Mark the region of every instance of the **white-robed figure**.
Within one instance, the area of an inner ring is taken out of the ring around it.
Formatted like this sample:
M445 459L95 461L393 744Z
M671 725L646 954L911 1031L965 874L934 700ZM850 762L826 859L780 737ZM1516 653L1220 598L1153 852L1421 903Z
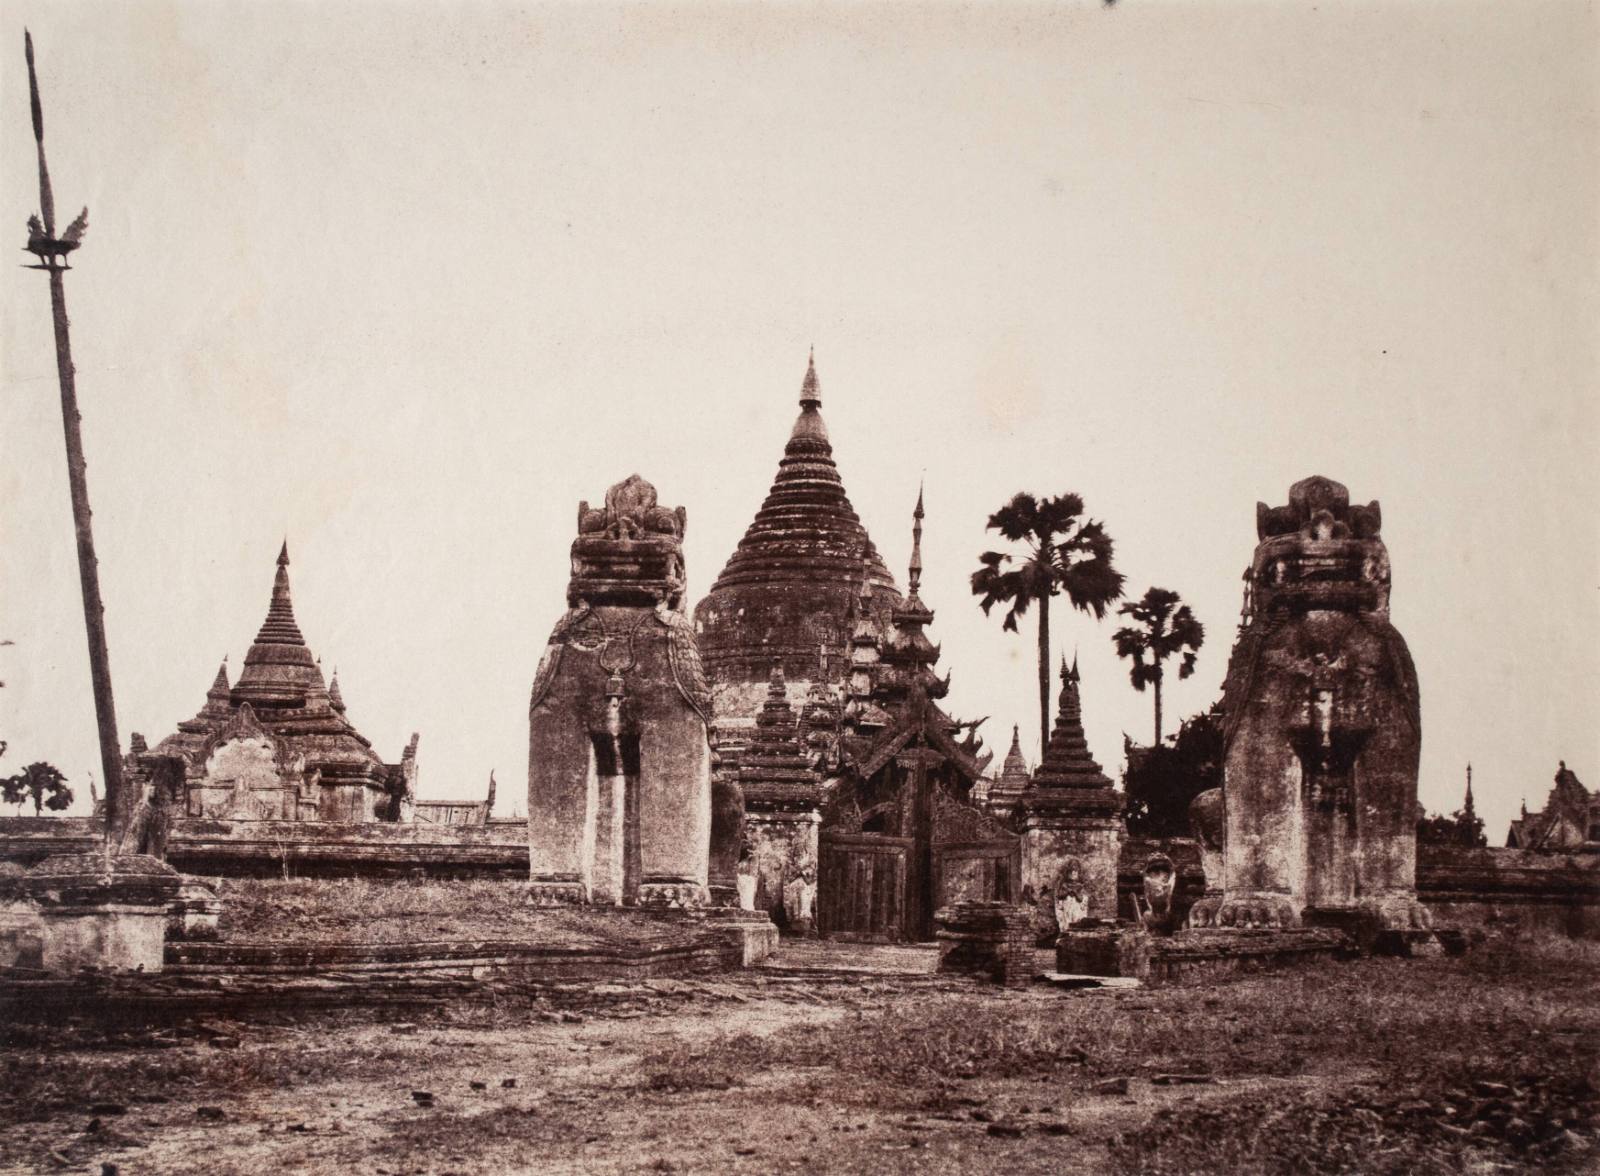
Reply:
M748 845L741 847L736 880L739 908L748 911L754 911L757 884L756 863Z

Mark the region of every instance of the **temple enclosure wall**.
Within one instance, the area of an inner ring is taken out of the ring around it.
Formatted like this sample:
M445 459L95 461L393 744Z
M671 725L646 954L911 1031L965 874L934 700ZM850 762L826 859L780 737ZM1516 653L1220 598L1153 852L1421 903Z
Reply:
M1431 909L1438 924L1469 928L1547 931L1573 938L1600 939L1600 854L1555 854L1504 848L1471 849L1422 845L1418 848L1417 885L1419 897Z
M526 877L527 833L524 820L496 820L485 826L247 821L183 821L174 826L167 858L182 873L228 877L389 877L421 874L434 877ZM1418 848L1417 886L1419 899L1430 907L1441 924L1471 929L1542 930L1578 938L1600 939L1600 854L1549 854L1506 848L1471 849L1422 845ZM100 835L89 818L43 817L0 817L0 861L28 867L53 854L85 852L99 845ZM1197 874L1198 847L1184 838L1155 841L1131 839L1123 851L1119 882L1121 910L1130 911L1145 857L1160 852L1178 863L1181 903L1189 902L1202 883Z
M183 874L229 877L405 876L418 873L439 877L526 877L528 869L527 822L522 820L491 821L486 827L411 823L186 820L176 823L168 839L167 860ZM30 866L54 854L87 852L101 845L101 833L90 818L0 817L0 860Z

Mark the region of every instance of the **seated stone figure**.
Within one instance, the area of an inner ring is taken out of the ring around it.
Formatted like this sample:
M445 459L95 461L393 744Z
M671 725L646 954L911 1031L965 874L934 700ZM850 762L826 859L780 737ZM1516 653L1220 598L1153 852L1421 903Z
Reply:
M1054 886L1054 908L1058 930L1065 931L1078 921L1088 917L1088 894L1082 875L1082 866L1075 859L1071 859L1061 868Z
M179 756L146 756L150 773L149 781L123 828L119 840L119 851L125 854L144 854L164 860L172 823L184 795L185 783L185 763Z
M1142 886L1143 904L1140 912L1140 921L1148 930L1165 934L1173 929L1173 900L1176 887L1176 873L1172 861L1164 855L1157 855L1147 862L1142 872Z

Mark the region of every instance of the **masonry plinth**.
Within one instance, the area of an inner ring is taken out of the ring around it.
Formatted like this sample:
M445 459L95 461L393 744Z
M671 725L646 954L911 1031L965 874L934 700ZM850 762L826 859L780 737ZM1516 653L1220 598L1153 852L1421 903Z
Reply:
M712 817L711 752L707 737L709 698L689 620L682 613L683 562L680 549L686 513L657 506L654 487L635 476L609 489L603 510L580 506L566 613L551 636L534 685L530 707L529 832L532 901L687 907L707 904Z
M1249 574L1246 619L1232 653L1225 685L1223 887L1195 904L1191 926L1278 927L1368 922L1390 929L1427 928L1429 913L1417 902L1415 833L1421 706L1416 673L1405 641L1389 621L1390 569L1378 503L1353 507L1344 485L1315 476L1291 486L1287 507L1257 506L1258 544Z
M1117 866L1124 834L1123 822L1119 816L1069 816L1053 813L1031 813L1025 818L1021 849L1023 878L1040 880L1032 892L1040 901L1048 897L1050 914L1055 917L1057 929L1064 929L1062 911L1073 909L1066 904L1075 899L1083 904L1078 918L1114 919L1117 911Z
M42 926L42 966L46 971L69 973L83 968L154 973L162 970L169 903L178 895L182 876L164 862L146 855L90 853L50 857L32 869L24 880L24 892L38 905Z

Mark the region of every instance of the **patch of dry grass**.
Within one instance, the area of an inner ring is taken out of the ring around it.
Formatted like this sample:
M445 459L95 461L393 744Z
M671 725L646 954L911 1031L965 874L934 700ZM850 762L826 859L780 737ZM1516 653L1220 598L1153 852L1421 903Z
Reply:
M1456 1172L1472 1157L1490 1157L1520 1169L1568 1167L1593 1154L1581 1144L1600 1128L1600 1082L1595 1042L1600 1041L1600 945L1544 941L1486 948L1464 959L1417 961L1376 960L1258 977L1222 985L1145 990L1121 997L942 995L848 1018L823 1030L795 1027L765 1038L736 1033L715 1041L666 1045L646 1059L645 1078L652 1089L685 1090L736 1085L763 1067L818 1068L814 1084L833 1099L882 1106L929 1107L960 1090L960 1079L1042 1079L1059 1090L1084 1092L1094 1078L1178 1072L1235 1077L1320 1073L1345 1082L1365 1072L1380 1076L1371 1097L1276 1096L1206 1111L1169 1113L1116 1141L1112 1152L1124 1172ZM1472 1094L1481 1083L1504 1084L1517 1092L1504 1109Z
M768 1040L736 1035L717 1047L736 1061L844 1068L882 1082L910 1086L936 1079L1198 1072L1216 1075L1285 1075L1328 1064L1377 1066L1411 1080L1458 1079L1483 1067L1498 1068L1514 1054L1573 1065L1592 1058L1600 1017L1594 978L1600 974L1600 945L1554 941L1505 953L1490 949L1462 959L1422 961L1374 960L1251 978L1221 985L1145 990L1123 997L998 1000L992 996L940 996L874 1013L858 1013L824 1033L793 1029Z
M96 1048L101 1042L62 1032L53 1038L36 1034L27 1048L9 1048L0 1055L0 1123L42 1120L57 1112L81 1112L96 1104L162 1101L227 1101L260 1089L283 1088L387 1072L401 1066L414 1067L426 1061L426 1048L411 1040L362 1044L347 1040L330 1047L322 1038L285 1041L278 1035L271 1045L218 1049L208 1047L203 1036L153 1049L148 1044L133 1050Z

